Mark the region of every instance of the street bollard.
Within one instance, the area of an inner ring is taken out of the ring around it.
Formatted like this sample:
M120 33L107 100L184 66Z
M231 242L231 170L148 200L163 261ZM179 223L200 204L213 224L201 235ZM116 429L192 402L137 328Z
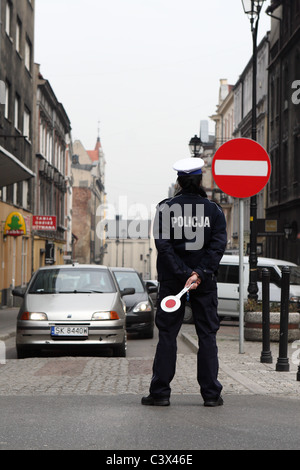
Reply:
M261 354L260 363L273 363L272 354L270 348L270 308L269 297L270 277L270 273L267 268L263 268L262 271L262 346L263 348Z
M279 355L276 366L276 371L289 371L289 360L287 356L288 344L288 331L289 309L289 290L290 274L290 270L288 266L284 266L282 270L281 300L280 319L280 325L279 348Z
M0 342L0 363L1 365L5 365L6 363L6 349L5 342L1 341Z

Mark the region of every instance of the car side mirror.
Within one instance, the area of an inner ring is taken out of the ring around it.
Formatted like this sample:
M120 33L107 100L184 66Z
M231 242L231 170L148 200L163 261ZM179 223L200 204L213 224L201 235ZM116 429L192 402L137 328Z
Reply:
M25 292L25 290L21 288L17 288L12 290L12 295L17 297L21 297L24 298Z
M158 292L158 287L156 286L147 286L147 290L149 294L152 293Z
M135 288L126 288L121 291L121 295L122 297L126 295L130 295L135 294Z

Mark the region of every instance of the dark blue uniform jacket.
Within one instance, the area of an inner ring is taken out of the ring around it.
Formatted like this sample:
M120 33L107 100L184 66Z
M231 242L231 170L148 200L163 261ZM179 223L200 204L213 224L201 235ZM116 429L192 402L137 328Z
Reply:
M215 203L207 199L205 192L201 190L200 194L181 192L173 197L162 201L158 204L154 222L153 230L157 251L157 268L159 281L166 281L177 280L184 284L194 270L198 273L202 281L210 279L217 274L218 266L226 247L227 239L225 218L222 209Z

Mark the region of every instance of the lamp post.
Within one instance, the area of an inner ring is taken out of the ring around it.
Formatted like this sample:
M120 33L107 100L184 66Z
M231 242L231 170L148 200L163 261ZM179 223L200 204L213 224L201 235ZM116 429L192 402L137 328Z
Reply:
M203 152L203 148L201 139L196 135L190 140L189 145L190 152L193 157L199 157L199 155Z
M252 73L252 140L256 141L256 90L257 68L257 37L259 18L262 6L265 0L242 0L242 3L245 14L249 17L250 21L253 44ZM250 198L250 246L249 265L250 269L248 291L248 298L256 301L258 297L257 294L258 290L257 281L257 198L256 195Z

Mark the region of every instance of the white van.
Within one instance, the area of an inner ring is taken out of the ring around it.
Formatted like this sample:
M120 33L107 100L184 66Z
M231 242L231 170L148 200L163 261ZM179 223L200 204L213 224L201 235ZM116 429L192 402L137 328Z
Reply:
M228 316L233 317L239 317L239 256L233 255L224 255L220 263L217 280L218 290L218 313L220 317ZM268 258L258 257L257 267L258 269L258 300L262 300L262 289L261 274L263 268L268 268L270 273L270 302L279 302L281 298L281 270L283 266L290 266L290 301L297 302L300 308L300 267L293 263L286 261ZM246 302L248 296L249 272L249 257L244 257L244 297Z

